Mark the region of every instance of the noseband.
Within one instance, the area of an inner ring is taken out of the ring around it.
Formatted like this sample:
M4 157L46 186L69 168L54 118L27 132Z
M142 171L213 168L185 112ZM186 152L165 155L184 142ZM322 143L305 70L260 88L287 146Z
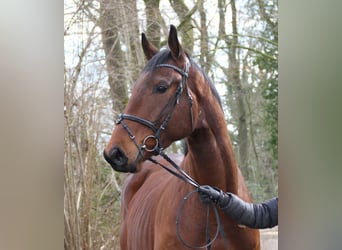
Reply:
M116 125L121 124L127 132L129 136L133 141L138 149L141 156L143 156L143 151L151 152L155 152L159 153L163 149L161 143L160 134L165 128L170 119L173 112L177 104L179 104L179 100L182 94L185 86L186 87L189 100L190 108L191 126L193 131L193 112L192 108L193 100L188 88L187 83L186 85L190 66L189 60L187 58L184 71L176 66L169 64L159 64L154 67L159 68L165 67L166 68L170 68L182 75L182 79L175 92L174 95L166 105L161 113L159 117L162 117L165 111L169 105L172 105L171 109L159 127L157 126L158 120L156 122L152 122L143 118L134 115L126 114L119 114L119 116L115 123ZM124 120L128 120L136 122L148 127L153 131L154 135L148 135L143 141L141 147L137 142L133 133L124 121Z

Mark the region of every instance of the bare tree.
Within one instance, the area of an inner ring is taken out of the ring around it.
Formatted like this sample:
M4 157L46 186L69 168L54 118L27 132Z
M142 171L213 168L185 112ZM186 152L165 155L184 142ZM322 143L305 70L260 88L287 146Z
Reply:
M103 84L106 74L102 64L103 56L100 49L100 35L97 30L97 21L95 8L90 10L91 2L80 1L76 6L70 0L65 3L71 9L76 9L70 18L66 13L65 40L64 91L64 186L64 249L99 249L105 245L111 248L117 243L113 237L116 228L114 218L111 223L109 228L104 222L105 209L107 209L106 219L114 217L114 205L118 199L117 188L112 184L115 179L110 176L104 178L103 173L106 169L99 168L100 164L104 165L99 148L103 147L102 141L103 133L106 127L105 113L111 113L107 104L108 100L108 85ZM96 199L93 197L101 197Z
M193 51L194 43L194 27L192 24L192 15L197 9L198 3L194 5L193 9L189 10L189 9L183 0L170 0L170 3L172 7L177 14L180 21L180 23L178 27L178 31L182 34L182 43L185 48L191 53ZM202 1L197 1L200 2Z
M226 80L227 88L232 91L234 100L232 104L234 103L236 107L235 112L237 123L237 128L238 134L237 138L238 148L237 146L239 164L244 176L248 179L249 149L248 124L247 125L248 120L246 110L246 105L245 101L246 97L244 88L241 81L241 75L240 68L241 62L239 56L239 43L238 36L239 38L237 18L237 11L235 3L235 0L230 1L231 15L232 16L231 25L232 34L228 35L226 32L226 18L225 14L227 5L225 0L218 0L219 14L219 28L218 37L224 41L227 47L228 53L228 68L222 68L226 74L228 81Z
M99 26L101 27L102 35L102 41L104 50L106 57L106 61L108 77L108 82L110 87L110 91L111 97L113 104L113 110L120 112L122 111L127 101L128 92L127 87L127 81L125 69L126 61L122 50L121 41L121 30L123 30L121 21L121 10L122 6L121 1L111 0L100 0L100 19Z
M160 0L144 0L146 6L145 11L146 9L146 29L145 34L149 37L149 41L153 43L156 47L160 47L161 45L161 31L164 24L163 23L163 19L160 12L159 8Z
M248 178L248 172L247 170L249 153L248 152L249 147L248 143L248 139L247 120L246 113L245 96L243 87L241 83L240 74L240 63L237 56L237 49L236 45L238 45L237 15L235 0L231 0L230 3L232 15L232 39L226 39L228 47L229 63L230 71L229 69L230 77L234 89L236 99L238 115L238 134L239 154L240 166L244 175L244 176Z
M130 89L132 87L132 83L136 80L140 72L145 64L145 57L142 50L141 43L141 39L139 35L139 21L138 12L136 4L136 0L126 0L125 2L126 4L124 10L124 30L123 34L125 34L126 41L125 43L130 45L129 50L126 54L128 58L127 59L128 63L127 68L127 74L129 78Z

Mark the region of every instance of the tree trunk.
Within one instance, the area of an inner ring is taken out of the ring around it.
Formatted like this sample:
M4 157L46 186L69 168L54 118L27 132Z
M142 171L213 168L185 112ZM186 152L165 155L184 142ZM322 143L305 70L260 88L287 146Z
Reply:
M102 40L106 57L106 61L108 76L108 81L110 88L110 93L113 104L113 110L116 112L121 112L124 108L127 101L128 92L127 89L127 83L125 75L125 61L123 53L121 49L120 38L120 20L121 12L120 14L121 3L118 4L118 1L112 0L100 0L100 9L101 21L99 22L102 32Z
M126 4L124 9L123 7L123 28L124 28L122 33L125 37L125 44L129 45L129 50L126 54L127 60L126 75L128 83L130 88L132 88L134 83L138 77L141 71L145 64L145 57L141 45L141 36L139 30L139 21L137 8L137 4L135 0L126 0L125 2Z
M163 25L163 18L162 18L160 13L159 6L160 0L144 0L146 7L146 22L147 26L146 29L146 34L150 42L153 44L158 48L160 47L161 43L161 29Z
M194 35L193 26L191 20L192 15L197 8L197 4L195 4L194 8L190 11L186 4L185 4L183 0L170 0L170 3L172 7L177 14L179 18L180 22L180 24L177 28L178 30L181 35L182 40L182 44L184 48L191 53L193 52L194 42ZM198 1L201 2L203 1Z
M248 180L248 168L249 156L248 149L249 149L247 124L246 113L245 94L242 85L240 77L240 64L239 60L237 56L238 34L237 27L237 12L235 4L235 0L231 0L230 4L232 13L232 29L233 37L230 39L226 38L227 43L229 50L229 79L231 80L233 88L235 93L237 109L238 117L238 145L239 163L244 176Z
M199 60L202 67L204 68L205 72L208 72L210 68L210 65L208 65L208 61L207 61L209 53L209 43L207 26L206 21L206 10L205 10L203 1L199 1L198 6L199 4L198 10L199 8L200 18L200 35L201 33L200 42L200 58Z

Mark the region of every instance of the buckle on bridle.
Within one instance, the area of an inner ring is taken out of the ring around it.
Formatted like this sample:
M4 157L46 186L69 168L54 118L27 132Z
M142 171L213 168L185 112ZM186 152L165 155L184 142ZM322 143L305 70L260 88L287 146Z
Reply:
M155 136L151 135L150 135L146 137L143 141L142 149L147 151L148 152L153 152L158 148L159 144L158 140Z
M119 114L118 118L115 120L115 124L117 125L120 124L123 119L122 116L122 114Z

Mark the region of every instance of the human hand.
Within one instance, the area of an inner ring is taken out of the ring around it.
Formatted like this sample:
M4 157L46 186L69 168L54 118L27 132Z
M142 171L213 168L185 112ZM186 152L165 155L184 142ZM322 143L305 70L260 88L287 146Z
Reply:
M217 204L217 203L221 202L220 201L223 197L224 193L220 190L212 187L208 185L198 186L198 191L200 198L200 200L204 203L208 203L211 201Z

